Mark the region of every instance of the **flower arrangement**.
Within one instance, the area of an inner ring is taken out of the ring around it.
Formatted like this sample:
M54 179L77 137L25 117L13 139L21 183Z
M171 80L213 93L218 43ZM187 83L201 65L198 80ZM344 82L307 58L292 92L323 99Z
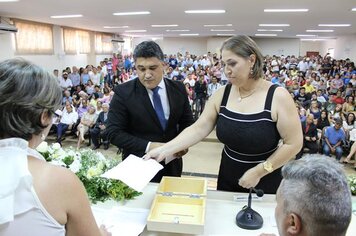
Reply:
M49 146L46 142L42 142L37 148L37 151L43 155L47 162L60 166L66 167L76 174L83 184L90 200L94 204L99 201L103 202L104 201L110 199L118 201L128 200L140 195L141 193L138 192L129 187L121 181L100 177L103 173L117 165L120 161L116 158L105 158L101 153L93 151L89 149L85 149L77 151L71 148L64 150L57 142Z
M352 195L356 195L356 176L352 176L348 178L349 183Z

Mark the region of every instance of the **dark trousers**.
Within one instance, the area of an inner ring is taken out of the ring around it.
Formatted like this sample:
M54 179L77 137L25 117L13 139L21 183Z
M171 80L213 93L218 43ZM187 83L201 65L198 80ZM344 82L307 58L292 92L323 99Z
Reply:
M314 154L318 152L318 145L316 141L308 141L304 140L304 143L302 148L300 152L296 155L296 159L300 159L301 158L303 154L303 150L304 148L308 148L310 154Z
M104 144L108 144L108 138L106 133L105 130L101 130L99 127L95 127L91 129L90 130L90 134L93 144L95 147L99 146L100 143L100 139L102 139Z
M61 139L64 133L68 128L69 126L68 124L60 123L57 126L57 142L59 142L60 144L61 140Z

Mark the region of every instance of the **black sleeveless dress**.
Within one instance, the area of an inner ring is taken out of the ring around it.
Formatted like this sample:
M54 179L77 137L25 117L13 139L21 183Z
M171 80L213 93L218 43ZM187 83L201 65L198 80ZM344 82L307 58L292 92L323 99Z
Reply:
M277 150L280 136L275 123L272 119L271 114L271 106L274 92L278 85L272 85L268 91L263 111L255 113L240 113L232 111L226 108L227 101L231 90L231 83L225 89L216 126L216 131L218 139L225 145L222 154L218 178L217 189L220 190L238 192L247 192L250 190L239 186L238 181L246 171L260 163L263 162ZM261 179L256 188L262 189L266 193L275 194L282 179L279 168Z

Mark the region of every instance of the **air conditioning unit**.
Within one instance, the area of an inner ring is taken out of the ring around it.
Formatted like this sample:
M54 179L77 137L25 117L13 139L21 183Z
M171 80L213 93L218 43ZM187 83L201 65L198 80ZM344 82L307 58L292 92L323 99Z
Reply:
M113 38L110 40L114 43L124 43L125 42L123 38L122 40L121 36L120 38Z
M15 25L8 24L4 23L0 23L0 33L4 33L11 32L16 33L18 30Z

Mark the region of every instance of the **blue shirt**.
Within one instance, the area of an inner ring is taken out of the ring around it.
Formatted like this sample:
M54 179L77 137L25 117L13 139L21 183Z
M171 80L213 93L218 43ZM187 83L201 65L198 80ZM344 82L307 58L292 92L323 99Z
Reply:
M328 138L329 141L331 145L334 145L340 141L344 141L345 139L345 135L344 131L340 128L341 129L337 130L333 127L328 127L325 132L325 137Z

